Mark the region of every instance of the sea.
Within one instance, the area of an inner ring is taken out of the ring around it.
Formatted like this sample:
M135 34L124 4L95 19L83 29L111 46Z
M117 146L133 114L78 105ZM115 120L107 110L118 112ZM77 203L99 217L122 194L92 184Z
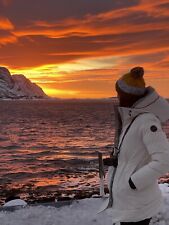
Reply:
M23 199L30 203L39 202L44 202L56 200L76 199L88 197L99 194L99 179L98 152L102 152L105 158L109 156L112 150L114 139L114 109L113 111L114 99L89 100L78 100L76 99L68 100L0 100L0 204L3 204L6 198L13 195L19 196ZM162 127L169 138L169 123ZM161 178L161 182L169 182L169 174Z

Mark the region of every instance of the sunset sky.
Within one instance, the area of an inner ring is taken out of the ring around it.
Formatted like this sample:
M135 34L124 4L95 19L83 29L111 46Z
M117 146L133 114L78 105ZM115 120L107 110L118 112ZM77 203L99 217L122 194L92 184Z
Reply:
M155 87L162 96L169 97L169 0L62 0L0 0L0 66L4 66L8 68L12 74L23 74L34 82L41 86L48 95L61 98L101 98L115 96L114 83L117 78L128 71L132 67L137 65L145 67L145 77L147 84Z

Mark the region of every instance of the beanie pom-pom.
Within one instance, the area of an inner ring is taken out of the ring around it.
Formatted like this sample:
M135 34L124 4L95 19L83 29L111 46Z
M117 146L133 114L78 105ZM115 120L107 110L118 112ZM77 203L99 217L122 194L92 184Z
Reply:
M130 72L133 77L137 79L138 77L138 79L142 77L143 77L144 73L144 71L143 67L136 67L132 68Z

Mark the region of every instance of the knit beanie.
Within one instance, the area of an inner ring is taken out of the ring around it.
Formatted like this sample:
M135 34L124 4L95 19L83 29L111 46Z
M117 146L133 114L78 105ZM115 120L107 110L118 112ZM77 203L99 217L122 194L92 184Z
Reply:
M116 83L116 91L118 92L119 96L121 92L132 95L138 96L143 96L145 92L146 88L145 86L145 82L143 77L144 73L144 71L143 67L135 67L131 69L130 72L122 76Z

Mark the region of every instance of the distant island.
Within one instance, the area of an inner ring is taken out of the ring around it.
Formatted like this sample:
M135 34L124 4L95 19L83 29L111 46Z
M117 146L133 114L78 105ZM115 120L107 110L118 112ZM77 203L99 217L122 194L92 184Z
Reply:
M0 99L44 99L49 98L44 92L37 84L33 83L27 78L23 75L21 74L11 75L8 69L4 67L0 67Z

